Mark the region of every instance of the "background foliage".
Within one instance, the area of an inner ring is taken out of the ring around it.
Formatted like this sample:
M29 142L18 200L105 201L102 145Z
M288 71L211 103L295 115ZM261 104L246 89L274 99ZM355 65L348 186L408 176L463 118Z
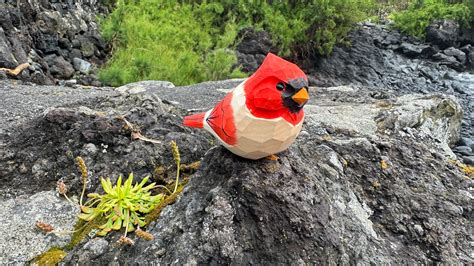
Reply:
M216 2L206 1L150 0L133 1L118 0L113 11L101 24L103 36L114 46L113 55L106 67L100 73L101 80L107 84L117 86L134 81L150 79L168 80L178 85L190 84L207 80L212 80L244 76L236 67L237 60L233 48L239 28L250 26L269 31L275 41L281 55L286 55L310 53L329 54L335 44L346 43L345 36L355 22L363 19L373 0L325 0L303 1L264 1L226 0Z
M407 9L398 12L394 12L391 16L393 19L397 28L404 33L423 38L425 35L425 29L433 20L442 19L450 19L458 21L461 26L468 27L471 19L472 18L469 6L474 7L474 0L460 1L438 0L415 0L409 2Z
M443 18L455 19L466 26L472 17L469 6L474 13L474 0L291 0L287 1L279 0L256 1L236 0L207 1L202 0L101 0L114 7L112 13L101 22L102 34L113 47L113 54L107 65L100 72L101 81L109 85L116 86L140 80L154 79L171 81L177 85L184 85L209 80L214 80L245 76L239 70L234 50L238 31L245 27L263 29L270 33L280 55L294 59L305 58L311 55L329 55L336 44L348 44L347 34L358 21L389 16L395 21L395 26L406 33L422 37L426 26L434 19Z

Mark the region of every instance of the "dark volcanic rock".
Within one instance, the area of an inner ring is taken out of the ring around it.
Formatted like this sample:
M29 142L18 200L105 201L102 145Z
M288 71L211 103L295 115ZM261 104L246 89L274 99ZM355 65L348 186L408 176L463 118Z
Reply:
M409 43L403 43L395 50L400 51L400 52L408 57L413 57L411 58L417 57L421 55L424 50L426 55L427 51L426 53L426 47L420 47L420 46Z
M453 48L448 48L443 51L428 43L422 44L418 41L405 38L385 25L370 25L362 24L358 29L350 33L351 47L338 46L334 48L333 54L327 57L317 57L306 65L306 72L309 76L310 83L319 86L335 86L351 84L376 88L383 87L393 89L399 94L418 92L424 93L443 92L454 95L459 98L465 111L464 124L461 133L463 137L474 138L472 127L474 123L473 115L474 107L474 75L467 73L457 73L466 69L474 56L471 46L465 46L459 49ZM421 54L417 54L421 48Z
M431 57L431 58L439 63L439 64L448 66L455 69L459 70L463 70L464 69L464 65L460 62L458 61L456 57L448 55L444 53L439 52Z
M466 44L474 45L474 21L471 21L471 23L469 27L462 27L460 31L460 35L458 39L460 43L461 46L468 45Z
M156 263L161 264L300 264L311 263L320 264L337 263L386 264L471 263L467 228L472 222L472 210L468 188L471 182L443 156L432 137L446 131L447 127L459 128L460 118L459 107L451 97L411 95L398 98L388 91L383 100L394 104L390 107L371 97L373 92L345 87L318 89L317 97L307 108L307 117L302 133L297 142L276 161L265 160L253 161L242 159L219 147L206 152L199 171L192 178L179 200L174 204L165 208L157 221L150 224L146 230L155 236L153 241L143 241L131 235L136 245L129 247L101 246L99 255L94 254L89 247L98 240L90 240L72 250L65 259L66 264L101 264L116 260L126 264ZM119 236L111 235L104 239L109 243L115 242ZM197 85L194 90L202 88L205 95L209 89ZM139 89L152 84L140 84Z
M272 51L272 43L270 35L264 31L257 31L251 28L245 28L240 31L238 39L242 41L237 45L236 50L240 65L242 66L242 70L246 72L251 72L255 71L262 62L268 52Z
M466 53L461 50L457 49L453 47L451 47L444 50L443 53L449 56L454 56L460 63L464 64L466 61Z
M109 52L104 41L100 36L96 21L97 15L107 12L103 5L102 1L89 0L83 1L49 1L34 0L30 1L9 1L0 3L0 68L4 67L12 69L23 63L38 64L28 71L14 78L42 84L50 84L54 81L51 76L60 79L68 79L74 74L69 71L74 58L90 58L90 62L96 65L101 65ZM60 56L55 62L48 67L44 62L43 58L53 55Z
M459 34L459 25L457 22L450 20L443 20L439 21L436 21L429 25L426 30L426 40L434 44L439 46L442 50L452 46L456 46L457 41Z
M173 89L170 83L147 81L118 88L107 98L100 97L73 103L69 106L47 108L40 117L5 136L0 155L0 180L2 195L17 198L13 192L31 195L22 206L41 195L39 191L54 189L57 179L63 179L70 188L70 195L77 194L82 186L74 162L74 157L80 155L86 160L91 178L87 186L88 192L100 191L98 176L116 177L133 171L137 179L149 174L156 182L165 182L154 170L163 165L172 171L174 163L168 144L171 139L179 144L183 163L190 163L204 157L199 171L191 177L190 182L177 202L163 210L159 219L145 229L156 237L150 242L137 239L132 233L128 235L136 241L133 247L118 247L115 243L120 233L112 233L105 238L89 238L70 251L63 263L70 264L101 264L116 260L126 264L160 263L165 264L287 264L321 263L427 264L437 262L449 264L470 263L468 229L473 217L468 188L472 183L447 159L453 156L447 145L457 140L461 116L460 105L451 97L440 95L407 95L398 97L388 89L373 91L364 88L338 87L310 89L313 100L306 107L306 121L298 141L276 161L265 160L253 161L242 159L219 147L209 150L212 139L209 134L181 127L181 116L188 113L182 109L211 107L234 82L209 83ZM131 140L130 132L121 117L140 127L143 135L163 142L159 144ZM47 249L54 242L36 237L38 248L33 251L21 249L21 255L25 258ZM15 223L9 222L11 245L17 245L22 238L14 230ZM37 97L48 106L49 97ZM14 258L1 252L8 263ZM11 250L10 246L0 246L0 250ZM163 101L157 97L158 93L163 95Z
M2 28L0 26L0 67L13 68L15 68L18 64L18 63L14 57L12 52L8 41Z
M51 55L48 56L44 58L47 61L49 68L50 73L55 77L59 79L67 79L71 77L74 73L74 69L72 65L61 56Z
M24 132L31 132L19 137L5 139L5 143L10 143L5 149L6 154L13 146L19 148L12 159L18 162L14 164L9 164L5 161L0 162L0 179L1 189L12 188L27 185L31 192L49 189L60 177L74 187L80 185L79 177L75 175L74 157L81 155L90 166L89 172L95 176L109 176L115 180L119 175L134 172L139 176L152 175L155 168L160 165L171 165L172 157L168 156L172 152L168 149L170 140L174 140L183 145L181 149L183 163L190 163L198 160L204 151L210 147L210 138L207 134L195 135L191 134L192 130L181 127L181 118L177 116L153 94L146 95L123 93L111 98L97 98L82 105L76 103L75 108L49 108ZM143 135L163 142L159 144L131 140L131 131L126 129L125 122L119 117L124 117L130 122L140 127ZM10 177L16 173L21 175L20 165L26 168L31 178L21 181ZM93 188L97 187L98 178L94 178L90 183ZM127 162L121 162L117 165L117 158L127 158ZM31 138L31 134L38 134L37 138ZM91 152L91 147L95 147L96 152ZM1 153L0 157L4 159L5 153ZM40 143L44 144L48 147L43 147Z

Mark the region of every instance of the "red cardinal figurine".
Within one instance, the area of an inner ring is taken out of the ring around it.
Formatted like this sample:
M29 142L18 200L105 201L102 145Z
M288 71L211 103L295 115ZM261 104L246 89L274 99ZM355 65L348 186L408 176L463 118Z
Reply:
M259 159L286 150L293 142L301 130L304 117L303 107L309 99L307 77L299 67L269 52L257 71L230 92L211 110L201 113L185 117L183 123L186 126L205 129L211 133L228 149L239 156L251 159Z

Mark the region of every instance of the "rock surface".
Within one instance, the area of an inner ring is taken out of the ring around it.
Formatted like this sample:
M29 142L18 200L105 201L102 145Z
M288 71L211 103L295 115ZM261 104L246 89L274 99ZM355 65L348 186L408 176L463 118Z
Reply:
M328 57L318 58L310 62L306 66L310 81L313 85L325 87L346 85L361 86L372 88L388 88L395 91L398 96L409 93L420 93L427 94L435 92L440 92L454 96L459 99L464 111L463 124L460 132L463 137L474 140L473 120L474 106L474 74L468 72L460 73L455 70L462 70L468 67L468 62L474 51L468 46L459 49L452 47L442 50L429 43L423 43L410 37L404 36L392 30L386 25L377 25L366 22L350 34L351 47L335 47L333 54ZM468 155L457 153L464 158Z
M263 61L267 53L275 50L273 47L272 41L270 36L267 32L263 31L258 31L254 29L250 28L243 28L239 33L237 39L241 40L240 41L236 48L236 54L238 58L238 62L244 72L254 72L259 66Z
M98 65L102 64L108 52L105 42L100 35L96 21L97 17L108 12L101 1L92 0L78 1L45 1L37 0L25 1L0 1L0 68L4 67L12 69L23 63L29 63L31 67L15 78L26 81L30 81L40 84L53 84L62 79L69 79L74 73L78 78L88 74L78 69L76 73L72 66L74 58L79 58L89 64ZM96 79L82 79L84 85L90 85Z
M49 224L57 231L72 231L79 211L78 207L66 201L63 197L59 197L57 193L53 191L44 191L36 193L29 197L23 196L0 202L0 222L2 225L0 229L1 240L0 245L0 264L23 264L29 261L51 248L66 245L71 239L70 234L59 235L51 234L46 234L34 226L39 221Z
M163 179L153 171L159 166L172 167L173 163L167 143L174 139L180 147L183 164L202 159L202 164L177 202L165 208L157 221L151 223L146 230L156 237L150 242L133 238L136 245L119 247L114 244L119 234L84 241L69 252L63 262L67 264L99 264L114 261L130 264L151 262L165 264L289 264L322 263L426 264L436 262L450 264L473 263L468 228L472 228L472 179L447 159L454 154L442 148L456 141L462 115L459 103L452 97L439 94L397 96L396 92L383 88L376 90L353 86L310 89L312 99L307 108L307 117L298 141L276 161L263 160L251 161L240 158L219 147L212 148L210 134L181 127L181 117L187 113L209 108L239 81L232 80L174 88L170 84L151 81L131 84L92 98L61 103L64 107L47 108L42 116L26 122L25 129L10 124L0 159L0 190L11 192L3 197L12 198L54 188L55 181L62 177L71 188L71 194L77 194L81 185L73 160L74 156L81 155L85 159L92 177L87 191L101 191L96 178L101 175L116 178L118 174L134 171L137 178L149 174L155 182ZM142 134L163 142L158 144L132 140L123 123L117 116L124 116L130 122L140 126Z
M442 49L448 48L449 47L456 46L458 40L459 34L459 25L457 22L450 20L438 20L440 21L435 21L428 26L426 30L426 40L438 46Z

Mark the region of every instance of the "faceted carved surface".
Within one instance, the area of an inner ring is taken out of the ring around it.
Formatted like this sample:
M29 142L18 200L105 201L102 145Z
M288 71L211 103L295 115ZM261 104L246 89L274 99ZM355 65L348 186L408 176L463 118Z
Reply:
M237 141L235 145L231 146L224 144L230 151L242 157L253 159L259 159L285 150L293 143L300 131L302 126L302 122L294 126L282 118L270 119L257 118L250 113L242 99L245 99L244 95L243 84L240 84L233 92L232 104L234 117L234 122L236 126L236 135Z

